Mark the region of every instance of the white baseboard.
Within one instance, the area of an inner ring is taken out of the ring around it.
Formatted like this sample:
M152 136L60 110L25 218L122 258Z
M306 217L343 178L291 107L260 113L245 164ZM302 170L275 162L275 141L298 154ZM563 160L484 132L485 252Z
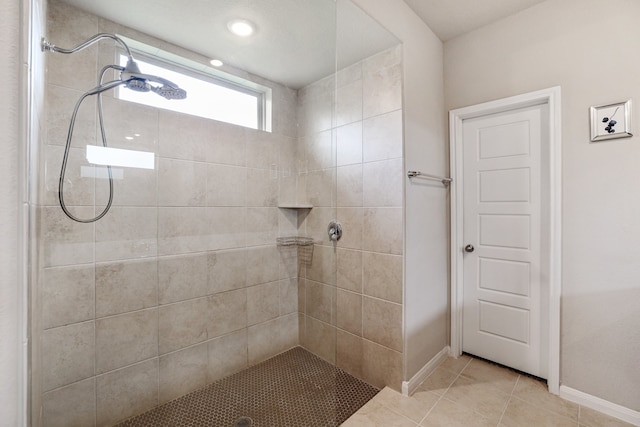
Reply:
M591 395L569 387L562 385L560 387L560 397L570 401L624 421L636 426L640 426L640 412L636 411Z
M403 381L402 386L402 394L405 396L410 396L419 386L440 364L446 360L450 352L450 347L446 346L426 364L408 381Z

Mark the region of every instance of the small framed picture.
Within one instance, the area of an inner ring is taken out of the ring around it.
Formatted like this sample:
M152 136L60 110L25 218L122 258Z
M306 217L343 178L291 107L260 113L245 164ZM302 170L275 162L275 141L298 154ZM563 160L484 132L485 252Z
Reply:
M594 142L617 138L631 137L632 135L630 128L631 108L631 100L624 102L600 106L590 107L591 119L591 141Z

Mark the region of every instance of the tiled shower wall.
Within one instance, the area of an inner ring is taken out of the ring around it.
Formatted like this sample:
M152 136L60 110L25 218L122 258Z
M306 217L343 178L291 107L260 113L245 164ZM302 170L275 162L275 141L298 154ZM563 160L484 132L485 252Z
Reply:
M297 178L291 173L296 163L296 91L254 77L243 76L273 88L273 133L264 132L120 101L108 91L103 100L109 146L155 153L155 169L113 168L115 191L112 210L101 220L85 225L66 218L57 203L58 178L71 111L82 92L95 86L100 67L114 62L114 43L110 39L72 55L47 54L46 140L41 149L41 192L39 200L37 278L38 306L33 309L34 336L41 348L33 357L35 390L42 389L42 407L34 408L34 426L107 426L179 396L298 344L297 271L296 255L275 247L276 236L297 233L297 212L277 208L278 199L295 199ZM77 120L66 178L65 195L71 212L87 219L99 213L109 197L105 170L86 162L84 146L99 144L95 99L86 100ZM118 33L202 62L206 60L54 0L49 2L47 38L58 46L71 47L99 32Z
M307 200L315 208L300 213L301 232L312 236L316 241L312 263L301 270L299 285L300 335L302 345L341 368L379 387L387 385L399 390L402 382L403 320L403 179L402 72L401 45L351 66L300 91L298 108L300 120L299 163L304 166L299 184L301 201ZM343 236L336 245L328 240L327 226L334 218L343 225ZM330 114L335 97L335 114Z
M263 132L119 101L108 91L103 100L108 141L111 147L154 152L156 166L154 170L113 168L115 193L112 210L99 222L81 225L66 218L57 204L57 181L72 107L85 89L95 86L98 68L114 60L114 42L106 41L72 55L47 54L46 138L42 147L38 211L35 304L32 317L34 329L33 390L42 389L42 405L34 408L34 426L108 426L301 343L340 367L376 385L400 386L402 359L402 155L401 62L399 47L377 55L297 92L254 76L242 76L273 88L273 133ZM96 215L109 197L105 170L86 162L84 146L100 144L95 105L89 98L78 115L64 193L71 212L85 219ZM53 0L48 7L47 38L58 46L70 47L99 32L118 33L204 63L206 59ZM317 240L312 263L298 271L295 252L275 247L277 235L310 234ZM326 237L326 225L338 218L346 232L336 248ZM278 202L311 202L312 210L278 209Z

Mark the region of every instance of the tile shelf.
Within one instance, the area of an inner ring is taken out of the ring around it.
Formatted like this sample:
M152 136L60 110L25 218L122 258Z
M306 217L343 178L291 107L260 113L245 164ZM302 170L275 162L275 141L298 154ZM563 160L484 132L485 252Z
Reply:
M278 205L278 208L289 209L312 209L314 205L302 203L282 203Z

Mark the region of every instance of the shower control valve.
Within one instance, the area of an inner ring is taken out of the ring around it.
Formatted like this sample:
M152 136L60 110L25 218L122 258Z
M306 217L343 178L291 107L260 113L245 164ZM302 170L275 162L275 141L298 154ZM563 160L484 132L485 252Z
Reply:
M331 241L337 241L341 238L342 234L342 228L341 224L336 221L331 221L329 224L327 232L329 237Z

